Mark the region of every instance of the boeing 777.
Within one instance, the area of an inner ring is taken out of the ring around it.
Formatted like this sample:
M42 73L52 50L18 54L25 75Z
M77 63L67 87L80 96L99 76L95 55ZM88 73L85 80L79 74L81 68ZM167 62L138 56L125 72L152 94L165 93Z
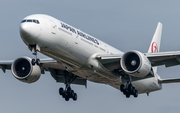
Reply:
M20 26L20 35L23 41L32 52L35 58L30 58L26 56L17 58L18 59L12 60L0 61L0 67L5 73L7 69L12 71L13 76L19 80L26 83L31 83L36 82L45 71L49 71L52 77L57 81L65 84L65 88L59 88L59 93L67 102L71 97L73 100L77 100L77 94L71 89L70 85L73 84L83 85L86 86L88 80L96 83L107 84L119 90L128 98L132 95L137 98L139 94L146 93L148 94L153 91L162 90L162 83L169 83L180 82L180 78L174 79L161 79L157 72L157 66L161 65L165 65L167 67L178 65L180 64L180 51L164 52L159 52L160 46L162 28L162 24L158 23L155 33L150 44L149 50L146 54L136 50L132 50L128 52L123 52L86 33L67 24L53 17L47 15L41 14L35 14L26 17L21 21ZM37 51L47 56L47 59L39 59L37 56Z

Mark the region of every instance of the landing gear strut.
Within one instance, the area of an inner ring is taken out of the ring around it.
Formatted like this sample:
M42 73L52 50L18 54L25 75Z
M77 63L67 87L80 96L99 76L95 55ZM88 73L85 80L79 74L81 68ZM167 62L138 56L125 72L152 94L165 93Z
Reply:
M33 67L35 64L40 65L40 59L37 58L37 50L36 46L30 46L31 50L35 51L32 53L35 57L36 58L32 59L31 64L32 62Z
M134 97L138 97L138 91L134 88L136 87L133 87L130 81L127 81L127 83L125 87L124 84L121 84L120 89L121 93L122 91L124 95L128 98L131 96L129 95L133 95Z
M65 84L66 85L65 89L61 88L59 89L59 93L64 99L65 97L66 102L67 100L68 102L71 97L75 102L77 99L77 95L74 91L74 90L71 89L70 85L76 78L76 76L66 71L64 72Z

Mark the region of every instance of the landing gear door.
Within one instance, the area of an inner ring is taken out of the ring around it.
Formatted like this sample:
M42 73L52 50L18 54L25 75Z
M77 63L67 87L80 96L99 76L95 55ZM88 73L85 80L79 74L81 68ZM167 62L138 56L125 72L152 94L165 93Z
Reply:
M49 20L51 28L51 33L55 35L57 31L57 26L53 21Z

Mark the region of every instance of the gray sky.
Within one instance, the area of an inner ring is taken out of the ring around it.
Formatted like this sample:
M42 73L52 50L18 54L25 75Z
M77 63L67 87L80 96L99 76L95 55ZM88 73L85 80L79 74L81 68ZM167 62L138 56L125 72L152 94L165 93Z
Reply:
M107 1L103 0L91 0L87 1L83 0L10 0L1 0L0 9L1 18L0 19L0 59L2 60L15 59L22 56L28 56L33 57L33 56L21 39L19 33L19 25L21 20L26 16L38 13L47 14L55 17L111 45L125 52L127 51L136 49L142 52L147 52L152 37L156 28L158 22L163 22L163 30L161 46L161 51L176 51L180 49L180 34L179 30L180 22L180 13L179 0L167 1L169 0L150 0L152 1L136 0L132 1L116 0ZM0 112L13 113L11 112L22 113L55 113L59 112L64 113L85 113L83 112L89 113L124 112L128 113L137 112L151 113L160 112L166 113L179 111L180 103L180 87L179 89L180 84L171 84L163 85L163 90L151 93L149 97L142 93L138 98L131 97L128 99L119 91L107 85L88 82L88 87L87 89L82 86L72 85L72 87L78 95L78 100L74 102L72 99L67 103L58 93L59 87L64 87L64 84L55 82L48 72L44 75L41 76L40 80L32 84L27 84L19 81L14 78L10 70L5 74L0 70ZM180 66L168 68L160 66L158 72L162 79L167 77L174 78L180 77ZM39 55L40 58L44 58L47 56Z

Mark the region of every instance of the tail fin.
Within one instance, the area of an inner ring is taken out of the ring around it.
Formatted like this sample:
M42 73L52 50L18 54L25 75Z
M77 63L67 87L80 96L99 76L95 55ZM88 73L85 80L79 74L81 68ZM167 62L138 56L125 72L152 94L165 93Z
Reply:
M150 53L159 52L160 48L161 37L162 31L162 27L163 27L162 23L159 22L157 26L156 30L153 37L149 47L148 53ZM157 73L157 67L153 67L154 74L155 73Z

